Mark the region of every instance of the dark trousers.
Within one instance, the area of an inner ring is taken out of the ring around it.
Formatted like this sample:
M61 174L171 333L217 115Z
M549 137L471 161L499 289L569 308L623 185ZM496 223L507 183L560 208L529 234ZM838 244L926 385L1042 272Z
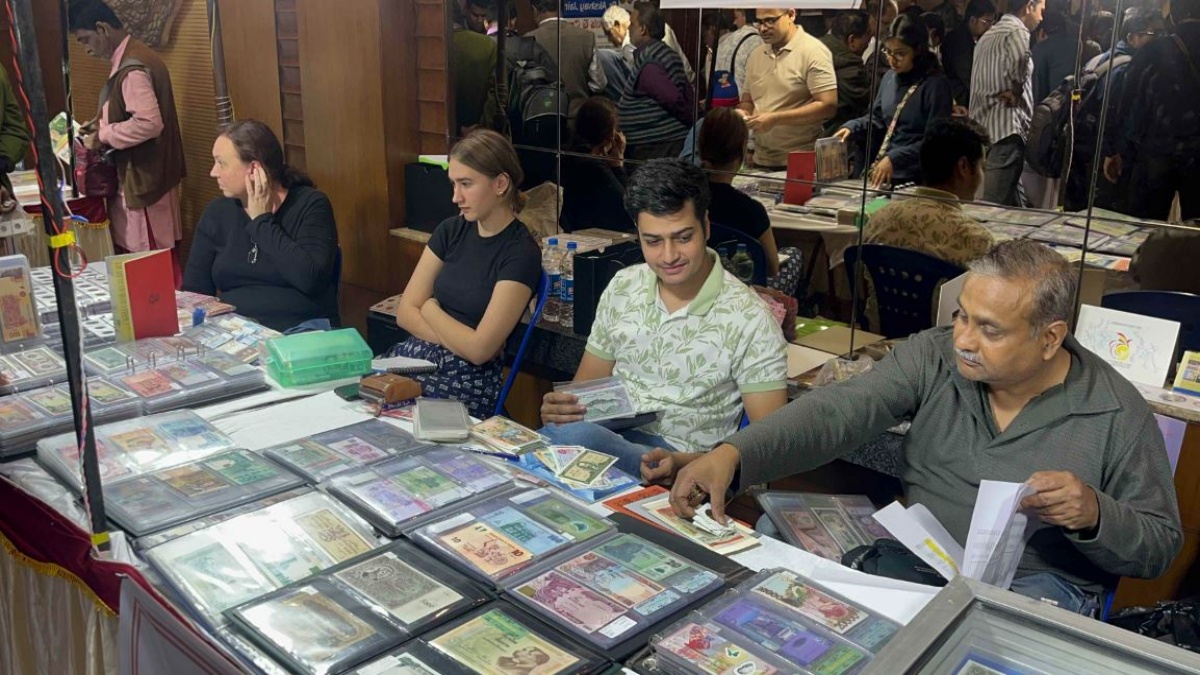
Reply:
M1025 164L1025 141L1018 135L1014 134L1004 138L993 144L988 152L985 163L985 171L983 200L997 204L1020 207L1028 206L1020 180Z
M1200 160L1193 154L1179 154L1165 155L1143 151L1139 153L1130 176L1129 195L1130 214L1137 217L1163 220L1167 219L1176 191L1181 196L1181 217L1185 220L1200 218Z

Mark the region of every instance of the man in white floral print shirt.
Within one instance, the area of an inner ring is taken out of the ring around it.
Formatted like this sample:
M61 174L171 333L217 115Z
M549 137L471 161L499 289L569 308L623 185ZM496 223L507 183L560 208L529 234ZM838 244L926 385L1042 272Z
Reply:
M619 457L618 467L638 476L643 456L655 448L682 453L681 463L709 449L737 428L744 409L751 422L761 419L786 404L786 344L777 323L758 294L721 268L715 252L707 248L709 191L707 179L701 169L679 160L650 160L632 176L624 202L635 222L646 263L622 270L614 277L601 298L585 353L574 378L578 382L615 376L623 382L639 412L663 411L659 421L619 433L583 420L585 409L572 394L553 392L546 394L541 411L544 432L555 444L578 445Z

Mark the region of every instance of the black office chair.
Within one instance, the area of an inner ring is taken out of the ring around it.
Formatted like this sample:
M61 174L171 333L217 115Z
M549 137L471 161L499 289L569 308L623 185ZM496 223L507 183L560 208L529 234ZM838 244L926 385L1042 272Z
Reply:
M708 246L716 251L723 246L729 248L731 257L737 244L746 244L748 253L753 263L754 271L751 282L755 285L766 285L768 268L765 251L761 243L754 237L739 230L713 222L710 226L710 232L708 240Z
M864 244L847 248L844 255L846 272L852 290L857 280L856 269L858 258L862 256L864 269L871 279L879 309L880 326L872 327L888 338L906 337L935 325L934 296L941 284L964 273L964 269L946 261L915 250L879 244ZM861 325L868 325L863 310L865 299L860 296L857 310Z

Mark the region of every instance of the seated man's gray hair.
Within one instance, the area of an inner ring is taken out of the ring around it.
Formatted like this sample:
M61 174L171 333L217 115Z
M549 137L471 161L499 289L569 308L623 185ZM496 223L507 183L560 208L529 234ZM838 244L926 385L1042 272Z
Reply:
M628 11L618 5L611 5L605 11L602 16L602 22L605 30L611 30L615 24L619 23L627 27L630 25L631 17Z
M1029 319L1032 329L1038 331L1058 320L1070 323L1074 312L1077 287L1077 271L1055 250L1041 243L1030 240L1010 240L998 244L986 254L968 265L969 271L974 274L1010 279L1030 279L1035 282L1034 293Z

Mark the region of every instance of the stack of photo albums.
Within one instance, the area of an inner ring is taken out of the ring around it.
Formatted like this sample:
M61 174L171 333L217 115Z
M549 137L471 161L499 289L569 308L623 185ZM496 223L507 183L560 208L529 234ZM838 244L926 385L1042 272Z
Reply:
M146 339L92 350L84 355L84 367L89 375L87 388L93 423L98 425L139 416L189 408L261 390L267 387L262 371L222 351L206 350L186 337ZM0 355L0 369L9 384L0 388L0 401L0 458L15 457L33 451L39 438L69 432L74 428L72 405L66 380L66 365L61 355L50 346L42 345L29 349Z
M643 647L654 630L681 616L725 585L716 573L648 541L616 531L614 524L560 491L513 483L514 466L452 446L424 444L387 421L371 420L257 451L244 450L192 411L176 411L98 426L96 432L107 509L113 523L135 538L134 547L148 562L147 576L250 671L265 673L603 673L614 659ZM77 494L83 489L75 439L68 434L39 442L38 461Z
M237 315L222 315L192 330L196 338L185 336L148 339L118 344L105 264L93 264L74 275L74 293L85 353L85 371L95 379L88 380L95 423L99 423L189 407L262 389L267 385L261 371L248 365L258 357L257 343L279 334ZM0 389L0 459L31 452L36 438L69 430L72 426L69 396L65 396L66 373L52 271L49 267L31 268L23 255L0 257L0 295L6 310L0 318L0 372L5 382Z
M900 629L899 623L863 608L806 577L784 569L764 570L656 635L651 641L659 671L673 675L728 673L811 673L849 675L861 672Z

